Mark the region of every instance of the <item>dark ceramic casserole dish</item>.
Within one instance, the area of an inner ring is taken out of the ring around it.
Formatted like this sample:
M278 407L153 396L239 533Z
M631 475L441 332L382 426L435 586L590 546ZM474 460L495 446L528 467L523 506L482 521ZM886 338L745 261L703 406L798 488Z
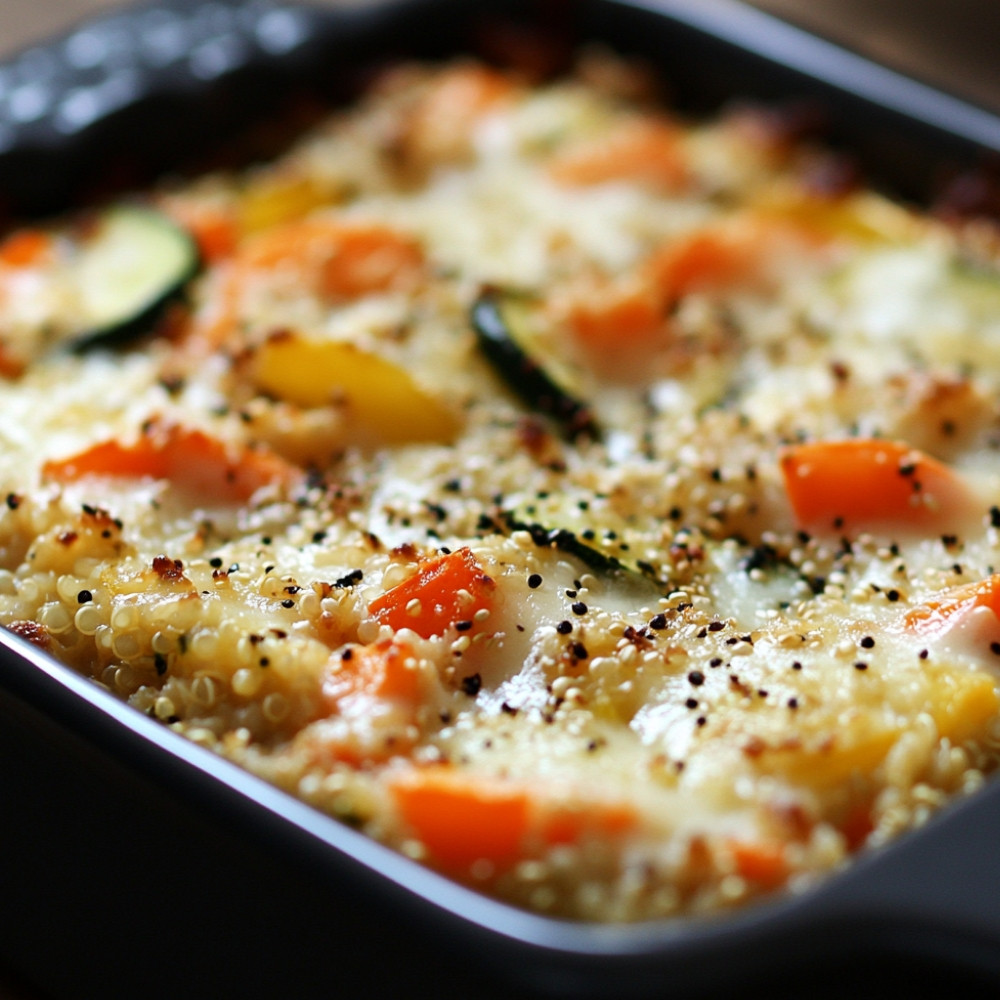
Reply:
M753 985L779 995L841 995L865 986L894 996L917 968L927 989L995 987L1000 981L1000 867L993 844L1000 829L1000 791L993 785L803 896L777 899L722 917L626 926L572 924L529 915L462 889L328 819L134 711L14 636L0 632L0 777L3 795L0 960L46 995L329 995L413 995L694 996ZM1000 149L1000 120L734 3L685 2L408 0L349 12L175 1L103 18L9 63L2 71L22 92L0 120L0 184L6 213L34 216L192 160L221 135L242 135L254 120L279 114L303 93L342 100L372 64L403 56L442 57L495 44L498 27L519 23L566 46L595 38L661 67L682 109L707 112L733 97L805 102L822 110L830 140L850 150L878 185L927 204L952 178L968 176Z

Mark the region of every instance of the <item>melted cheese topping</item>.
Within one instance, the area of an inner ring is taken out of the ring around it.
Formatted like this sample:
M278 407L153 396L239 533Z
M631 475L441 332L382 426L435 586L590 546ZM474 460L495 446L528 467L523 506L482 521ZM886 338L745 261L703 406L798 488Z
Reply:
M0 349L18 344L0 398L0 621L170 726L415 858L522 907L588 919L629 920L725 908L770 890L800 891L856 852L918 824L949 797L975 789L996 763L1000 709L998 449L1000 281L987 233L951 231L868 192L813 193L823 154L775 140L744 113L688 125L593 82L630 79L626 66L600 73L586 59L575 78L537 89L473 64L401 68L271 166L148 192L149 202L193 230L207 258L184 311L156 336L116 354L46 352L44 330L63 310L59 256L0 261ZM523 372L492 367L478 345L471 310L487 287L526 304L532 346L570 379L598 432L565 436L544 400L519 397Z

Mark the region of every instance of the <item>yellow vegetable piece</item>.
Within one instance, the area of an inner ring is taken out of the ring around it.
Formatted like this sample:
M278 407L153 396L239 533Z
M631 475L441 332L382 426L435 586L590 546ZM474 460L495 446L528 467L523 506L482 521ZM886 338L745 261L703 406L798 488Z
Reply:
M361 430L385 443L396 444L421 441L447 441L457 432L458 422L454 414L440 401L417 385L411 376L396 363L348 342L315 340L292 334L282 334L267 340L258 350L254 358L252 377L258 388L279 399L304 407L342 405L349 420Z
M843 726L831 732L826 738L804 740L801 746L790 745L766 748L757 759L758 767L765 772L779 775L793 782L820 788L830 788L846 782L855 774L869 774L882 762L901 733L899 728L860 714Z
M937 725L940 736L957 745L984 734L990 722L1000 709L1000 700L993 677L987 673L971 672L949 672L937 678L934 703L929 709Z
M788 189L776 188L762 197L758 208L762 214L798 223L813 228L818 235L835 238L840 237L857 240L863 243L882 242L896 243L916 238L923 223L910 212L880 196L869 192L858 192L838 198L823 198Z
M239 214L241 229L244 234L253 234L274 226L299 219L319 207L337 201L336 192L324 190L315 180L307 177L290 175L265 175L250 182L241 195L239 205Z

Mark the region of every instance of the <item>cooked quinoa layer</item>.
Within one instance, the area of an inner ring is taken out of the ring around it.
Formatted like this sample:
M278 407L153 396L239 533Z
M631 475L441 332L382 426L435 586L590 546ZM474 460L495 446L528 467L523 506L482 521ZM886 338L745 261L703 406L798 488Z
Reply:
M945 226L852 184L831 154L794 141L778 115L744 108L695 124L654 103L644 73L588 52L572 77L539 85L474 63L398 67L271 165L159 186L137 200L198 244L201 270L145 337L111 349L101 337L70 351L91 218L10 233L0 251L0 622L171 728L415 859L493 895L539 912L612 922L718 910L773 891L797 892L980 785L998 757L1000 722L1000 289L993 232L982 225Z

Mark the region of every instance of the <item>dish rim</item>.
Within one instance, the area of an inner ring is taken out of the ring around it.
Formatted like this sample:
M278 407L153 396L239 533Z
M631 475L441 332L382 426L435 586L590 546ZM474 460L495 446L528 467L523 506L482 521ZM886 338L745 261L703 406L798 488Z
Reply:
M867 919L872 915L851 901L851 892L873 876L877 882L884 858L897 854L909 843L950 838L958 825L1000 806L1000 782L947 806L927 826L855 860L845 872L830 874L800 896L783 894L713 916L684 916L632 924L578 923L531 913L492 899L432 871L361 834L149 718L16 635L0 630L0 693L23 701L64 727L114 755L147 778L188 795L222 819L300 846L327 873L346 864L381 882L384 893L394 901L477 941L491 940L501 955L527 951L559 968L561 974L583 974L604 962L607 972L644 958L662 968L681 959L702 966L733 947L777 937L802 939L818 950L830 925ZM735 0L585 0L579 6L607 18L630 10L672 23L814 81L846 101L870 104L875 115L895 115L937 135L949 149L956 140L967 152L1000 151L1000 118ZM406 14L460 9L460 0L389 0L370 9L313 11L319 45L348 25L375 37ZM928 916L908 911L888 893L884 912L900 924L922 928ZM1000 934L1000 905L992 923L953 927L958 937ZM504 14L521 6L514 0L487 0L478 10ZM1000 957L982 959L985 967L1000 974ZM59 158L64 153L52 148L43 155ZM931 917L928 933L942 930Z

